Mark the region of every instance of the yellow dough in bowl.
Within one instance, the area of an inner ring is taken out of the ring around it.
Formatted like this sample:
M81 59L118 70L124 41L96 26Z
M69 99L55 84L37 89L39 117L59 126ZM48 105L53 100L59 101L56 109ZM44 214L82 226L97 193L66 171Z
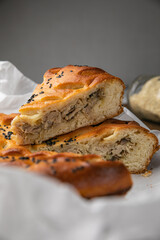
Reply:
M132 95L129 100L130 100L130 105L132 109L136 113L142 117L153 121L160 122L160 76L155 76L157 77L152 78L148 81L145 83L140 92Z

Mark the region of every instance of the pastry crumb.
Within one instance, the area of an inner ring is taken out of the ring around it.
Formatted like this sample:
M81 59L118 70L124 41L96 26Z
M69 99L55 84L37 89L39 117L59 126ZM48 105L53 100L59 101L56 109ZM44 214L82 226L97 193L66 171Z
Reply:
M147 170L145 173L141 174L143 177L149 177L152 173L152 171L151 170Z

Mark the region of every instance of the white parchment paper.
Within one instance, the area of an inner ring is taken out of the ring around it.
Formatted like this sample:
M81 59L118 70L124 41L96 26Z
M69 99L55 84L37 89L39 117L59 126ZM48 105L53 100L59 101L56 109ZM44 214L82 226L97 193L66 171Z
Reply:
M149 239L156 240L160 239L160 154L156 153L149 168L153 168L152 173L149 177L144 177L140 175L133 175L134 186L125 197L105 197L88 200L82 199L71 186L59 182L53 179L31 173L27 173L20 169L0 168L0 240L64 240L132 240L144 240ZM36 85L33 81L23 76L14 65L8 62L0 62L0 112L6 113L17 112L19 107L30 97ZM147 127L127 109L125 108L123 113L117 118L123 120L133 120L138 121L143 127ZM160 141L159 131L153 131L158 137Z

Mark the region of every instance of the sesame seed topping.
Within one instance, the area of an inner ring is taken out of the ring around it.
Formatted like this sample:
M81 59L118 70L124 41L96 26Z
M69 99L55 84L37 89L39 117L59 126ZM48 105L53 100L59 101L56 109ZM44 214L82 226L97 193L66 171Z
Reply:
M56 174L56 171L52 165L50 168L51 170L53 175Z
M67 162L70 162L72 160L68 158L65 158L66 163Z
M35 164L37 164L41 162L41 160L37 159L36 161L35 159Z
M52 161L52 163L56 163L57 161L57 159L55 157Z
M34 99L37 95L38 97L38 94L34 94L28 99L27 103L31 103L29 102L34 101ZM23 106L23 105L22 104L22 106Z
M1 128L0 129L0 130L5 131L5 129Z
M14 133L10 131L8 131L7 134L3 133L2 134L4 135L5 139L10 140L11 140L11 135Z
M84 168L84 166L81 166L77 167L73 169L72 170L73 173L77 172L77 171L85 169Z
M28 160L30 158L28 157L19 157L20 160Z
M47 145L52 146L52 140L47 140L46 143Z

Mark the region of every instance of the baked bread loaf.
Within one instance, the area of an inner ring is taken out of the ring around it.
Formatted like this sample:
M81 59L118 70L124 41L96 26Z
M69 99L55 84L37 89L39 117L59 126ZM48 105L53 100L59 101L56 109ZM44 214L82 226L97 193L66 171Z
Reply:
M23 168L29 171L35 172L39 174L47 175L55 178L63 182L69 183L75 187L81 196L87 198L91 198L101 196L120 194L124 194L131 188L132 184L131 176L126 168L122 163L116 162L104 162L100 157L95 155L91 155L83 156L72 153L54 153L48 152L26 153L24 150L24 154L18 149L10 148L9 151L3 149L0 153L0 166L14 166Z
M33 144L38 144L55 136L70 132L81 127L99 123L105 120L118 115L122 112L121 100L123 95L124 87L122 80L109 74L101 69L92 67L82 66L76 66L70 65L62 68L52 68L45 73L43 83L38 85L27 103L25 104L19 109L20 115L16 117L12 123L12 130L17 136L16 142L20 145Z
M66 152L72 152L80 154L93 154L100 155L105 160L115 161L120 161L124 163L131 173L141 173L145 171L150 162L153 155L159 148L158 141L157 137L146 129L141 127L135 122L130 122L117 120L113 119L111 120L107 120L100 124L81 128L73 132L50 139L41 144L33 145L20 146L16 144L15 135L10 131L11 126L11 122L14 118L15 115L10 115L0 114L0 150L7 151L7 154L14 149L14 150L19 152L19 155L27 154L31 152L47 151Z
M37 145L32 145L32 151L46 150L60 152L72 152L82 154L95 154L100 155L105 160L115 161L116 160L123 162L128 169L132 173L141 173L145 171L150 162L153 155L158 149L158 141L157 137L146 129L141 127L135 122L128 122L117 120L111 119L113 120L107 120L101 124L82 128L72 132L49 140L41 144Z

